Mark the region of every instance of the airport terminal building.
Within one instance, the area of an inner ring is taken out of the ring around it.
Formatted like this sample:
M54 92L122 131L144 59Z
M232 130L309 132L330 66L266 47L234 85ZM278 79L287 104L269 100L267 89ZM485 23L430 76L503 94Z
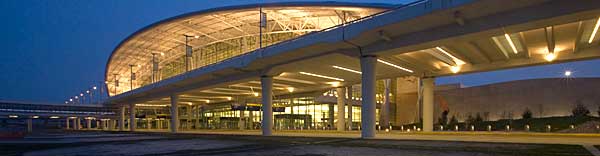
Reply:
M600 12L600 1L527 0L513 3L491 0L419 0L409 4L397 5L362 3L312 2L273 3L216 8L184 14L160 21L140 29L125 39L114 49L106 66L105 85L110 96L104 104L118 108L116 122L108 122L122 130L150 129L174 132L207 129L261 130L263 135L269 135L278 130L360 130L363 138L374 137L377 129L387 129L392 126L421 122L423 131L431 131L441 108L437 95L453 96L433 84L436 77L582 60L594 59L600 56L600 36L598 32Z

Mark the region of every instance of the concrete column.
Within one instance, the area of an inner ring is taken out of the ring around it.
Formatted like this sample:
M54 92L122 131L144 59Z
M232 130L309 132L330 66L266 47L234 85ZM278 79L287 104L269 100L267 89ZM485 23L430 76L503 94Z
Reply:
M116 120L110 119L108 123L108 129L110 130L114 130L115 125L114 121Z
M136 129L135 111L135 104L131 104L129 105L130 115L130 119L129 128L131 132L134 132Z
M345 96L346 96L345 92L345 88L336 88L337 96L337 110L338 108L337 117L337 130L339 131L343 131L346 129L345 122Z
M33 128L33 119L29 118L27 120L27 132L30 133L32 132Z
M158 120L157 118L156 122L157 120L157 129L160 129L158 130L162 129L162 120Z
M124 131L125 123L125 106L121 106L120 109L119 107L120 111L118 125L118 130L120 131Z
M194 126L195 124L195 129L200 129L200 108L201 106L199 105L197 106L196 107L196 111L195 115L196 119L195 122Z
M434 107L433 109L434 101L434 78L424 78L423 80L422 78L423 88L423 118L423 131L425 132L429 132L433 131L433 119Z
M327 119L328 123L327 128L329 130L333 128L334 126L334 120L335 116L334 115L335 113L334 108L334 104L328 104L328 121Z
M254 122L253 117L254 117L253 113L254 111L249 110L248 113L249 111L248 121L247 119L248 127L249 129L253 130L254 128Z
M66 117L65 120L66 125L65 129L70 129L70 121L69 117Z
M272 135L273 120L272 99L272 88L273 78L269 76L263 76L261 77L262 97L262 107L263 111L262 122L261 129L262 127L262 135L264 136L268 136Z
M91 129L91 119L86 119L86 127L87 129Z
M352 116L353 112L352 107L353 107L352 94L352 86L347 86L349 87L346 87L347 100L349 101L347 102L348 108L348 113L347 126L349 130L352 130Z
M376 109L376 98L375 94L376 82L376 72L377 56L362 56L360 60L361 64L362 78L362 90L361 88L362 93L361 120L361 138L371 138L375 137Z
M101 120L97 120L96 124L97 122L96 128L102 130L104 130L106 126L105 125L105 121Z
M75 127L76 125L75 129L77 130L80 130L81 128L81 121L79 117L76 117L75 120Z
M170 125L171 133L177 133L178 131L179 124L178 111L178 103L179 95L171 95L171 120Z
M187 120L186 124L187 130L191 130L192 126L192 112L191 108L192 108L191 106L187 106L186 108L187 114L186 112L187 116L187 118L186 122Z
M385 129L389 127L389 123L390 105L390 98L389 93L390 95L391 80L389 79L385 79L384 82L384 93L383 98L384 96L384 101L382 105L381 106L380 113L381 111L381 117L380 124L382 127L382 129Z
M239 116L238 126L240 130L244 130L245 128L245 124L246 126L245 122L244 115L245 117L244 110L239 110L240 115Z

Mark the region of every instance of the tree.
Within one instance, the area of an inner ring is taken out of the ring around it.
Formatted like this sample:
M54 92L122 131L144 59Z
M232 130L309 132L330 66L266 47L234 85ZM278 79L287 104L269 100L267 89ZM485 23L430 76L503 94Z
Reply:
M467 117L466 122L468 125L472 125L475 121L475 119L471 114L470 112Z
M476 124L483 122L483 119L480 113L478 112L477 114L476 112L475 123Z
M532 113L529 108L526 108L524 112L522 114L522 119L531 119L532 117Z
M580 100L576 100L576 104L572 111L572 115L575 117L581 117L588 116L590 113L589 109L582 104L584 103Z
M447 125L458 125L458 121L456 117L453 115L450 120L449 124Z
M598 110L598 115L600 118L600 107L599 105L597 112Z
M442 118L441 116L438 120L438 123L443 126L447 125L448 123L448 113L450 113L450 111L448 110L444 110L444 112L442 112Z

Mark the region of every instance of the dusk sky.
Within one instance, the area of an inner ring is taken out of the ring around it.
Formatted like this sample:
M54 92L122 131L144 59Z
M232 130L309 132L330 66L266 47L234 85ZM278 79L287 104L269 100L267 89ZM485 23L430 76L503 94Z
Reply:
M109 56L118 43L137 30L160 20L185 13L218 7L253 3L286 2L282 0L251 1L247 0L178 0L174 1L156 0L1 0L0 5L0 17L3 21L0 27L0 44L2 48L0 58L0 100L15 100L60 103L94 85L99 85L103 82L105 66ZM565 70L572 70L575 77L596 77L600 75L600 61L594 60L562 64L516 69L439 78L437 84L460 83L470 86L513 80L546 77L562 77ZM346 0L342 2L369 2L398 4L413 1L411 0Z

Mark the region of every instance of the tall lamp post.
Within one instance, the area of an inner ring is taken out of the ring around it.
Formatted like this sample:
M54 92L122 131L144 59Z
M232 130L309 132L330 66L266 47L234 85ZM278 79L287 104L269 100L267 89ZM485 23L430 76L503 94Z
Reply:
M164 53L160 52L161 53L154 52L150 54L152 54L152 83L158 82L159 78L158 74L159 68L159 59L155 56L157 55L164 56Z
M88 102L88 104L92 104L93 103L92 92L89 91L91 90L86 90L86 95L87 93L89 97Z
M83 93L80 93L79 96L80 96L82 100L81 104L85 104L85 98Z
M131 75L130 80L130 90L133 90L133 80L136 80L136 75L133 71L133 67L136 66L136 65L131 64L129 65L130 67L130 77ZM141 67L141 65L137 65L137 67L139 67L137 68Z
M90 95L93 100L93 92L97 90L97 88L98 87L94 86L92 88L92 94ZM100 100L96 99L96 103L98 103L98 101Z
M185 48L186 56L185 60L186 72L190 71L192 67L191 62L192 64L192 59L191 61L193 51L191 46L189 44L189 38L193 37L194 38L199 38L199 36L195 36L187 35L184 34L185 40Z

